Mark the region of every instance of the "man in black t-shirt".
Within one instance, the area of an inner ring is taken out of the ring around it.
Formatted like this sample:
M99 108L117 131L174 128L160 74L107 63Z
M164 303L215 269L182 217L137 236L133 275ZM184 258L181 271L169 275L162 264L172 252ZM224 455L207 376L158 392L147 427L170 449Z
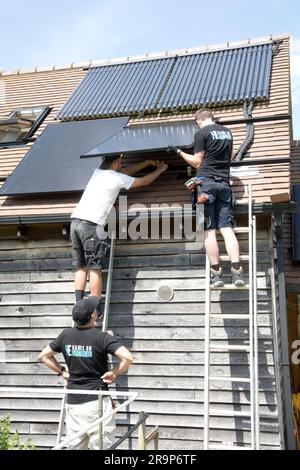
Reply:
M67 381L67 388L71 390L108 390L107 384L113 383L117 377L128 369L133 359L132 354L111 335L99 331L96 327L98 298L91 296L76 303L72 313L75 326L64 331L42 351L39 357L47 366ZM67 439L87 427L99 417L98 395L86 395L70 394L67 398L66 412ZM70 443L71 448L75 445L78 450L88 449L99 450L99 429L86 435L81 443L76 439ZM104 423L104 448L110 447L112 443L112 435L115 427L113 418L109 418ZM119 360L112 370L108 371L108 353L116 356ZM55 357L57 353L62 353L67 365L68 371L58 363ZM112 409L110 397L104 397L104 414Z
M188 164L197 169L197 176L205 177L198 196L198 204L204 204L205 226L205 248L211 264L211 284L215 287L222 287L224 283L222 277L222 269L219 264L219 250L216 235L216 229L219 229L225 241L226 249L231 261L232 283L238 287L244 286L243 269L240 263L239 245L233 230L232 199L230 184L230 164L232 157L233 139L230 130L223 126L215 123L211 110L203 108L196 113L195 120L199 130L195 135L194 150L194 156L184 152L179 149L175 149L177 154L185 160Z

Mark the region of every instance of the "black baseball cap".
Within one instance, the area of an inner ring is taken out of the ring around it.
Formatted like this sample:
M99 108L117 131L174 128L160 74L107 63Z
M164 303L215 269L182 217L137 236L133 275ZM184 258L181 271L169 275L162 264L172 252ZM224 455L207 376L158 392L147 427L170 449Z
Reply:
M72 316L75 323L79 326L85 325L85 324L89 322L90 319L92 314L97 307L99 303L99 298L98 298L94 296L89 296L77 302L73 308L72 312Z

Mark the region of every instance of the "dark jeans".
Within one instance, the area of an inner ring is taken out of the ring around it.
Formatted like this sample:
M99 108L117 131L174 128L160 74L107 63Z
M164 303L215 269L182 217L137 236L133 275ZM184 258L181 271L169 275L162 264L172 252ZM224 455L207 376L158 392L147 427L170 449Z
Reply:
M103 262L107 249L107 241L99 238L99 231L100 227L91 222L85 221L78 219L73 219L71 225L71 230L70 234L72 245L73 264L76 269L87 267L91 269L103 269Z
M217 182L207 177L201 187L201 193L205 193L208 197L208 201L204 205L205 224L204 225L205 230L211 230L220 228L233 227L232 200L232 195L230 186L226 181Z

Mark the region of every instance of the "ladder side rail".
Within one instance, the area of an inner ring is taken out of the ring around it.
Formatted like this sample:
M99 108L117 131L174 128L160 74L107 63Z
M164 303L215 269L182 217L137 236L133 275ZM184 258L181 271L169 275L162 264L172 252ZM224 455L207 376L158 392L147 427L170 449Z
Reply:
M256 216L253 216L253 301L254 331L254 355L255 377L255 398L254 402L255 410L255 440L256 450L260 450L260 419L259 396L259 353L258 330L258 323L257 300L257 231Z
M249 366L250 388L250 401L251 427L250 425L251 433L251 447L255 449L255 428L254 424L255 422L254 391L255 387L254 366L254 347L253 314L253 222L252 211L253 207L252 194L252 187L250 184L248 187L248 214L249 236L249 350Z
M204 353L204 440L204 450L208 450L209 446L209 417L210 381L210 307L211 299L210 276L210 262L208 257L206 254L206 270L205 293L205 330Z
M112 284L113 270L114 262L115 244L116 238L116 234L113 230L111 237L110 255L109 260L109 266L106 287L106 292L105 301L104 314L102 328L102 332L107 332L109 314L110 306L111 292Z

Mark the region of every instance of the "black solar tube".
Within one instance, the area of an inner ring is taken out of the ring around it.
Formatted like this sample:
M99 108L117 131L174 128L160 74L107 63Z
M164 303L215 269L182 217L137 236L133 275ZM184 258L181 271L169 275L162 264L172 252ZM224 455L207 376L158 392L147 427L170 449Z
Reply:
M240 59L239 68L237 72L237 74L235 86L234 101L235 99L237 101L241 99L242 93L241 91L244 78L246 64L247 62L247 50L244 48L239 51L240 55Z
M85 80L82 85L78 90L78 93L76 99L76 107L72 109L70 113L71 117L75 118L79 118L84 115L89 118L90 112L90 108L91 98L94 97L96 92L98 89L99 78L101 81L101 75L97 74L94 74L92 70L90 70L87 75Z
M246 100L250 98L253 80L253 71L256 60L256 56L257 48L253 48L251 54L248 54L247 67L245 73L243 84L242 93L244 99Z
M119 65L112 69L106 66L102 68L99 74L99 78L93 91L90 95L89 99L87 103L89 111L88 111L90 116L105 116L105 108L106 102L108 97L113 97L115 92L116 84L116 78L118 71Z
M236 91L236 83L239 72L242 59L242 57L241 50L235 50L233 56L233 66L230 78L229 79L227 97L228 102L232 101L237 100L235 97Z
M178 96L178 105L184 108L187 106L193 106L195 103L194 95L192 92L192 88L194 85L196 80L199 81L199 72L198 68L199 64L195 55L188 57L187 63L186 74L186 80L184 80L184 74L183 76L182 85L180 93Z
M210 93L211 99L212 102L216 104L223 100L220 98L221 88L225 65L229 60L229 51L226 51L226 54L223 50L223 52L220 52L219 58L215 74L215 80Z
M139 101L139 95L140 89L144 84L141 83L141 78L145 68L149 69L148 68L148 64L143 63L139 63L139 65L135 64L135 65L131 72L128 76L128 80L126 84L127 89L123 91L123 96L121 102L122 104L117 107L120 112L125 112L125 110L131 111L131 103L135 95Z
M217 102L224 100L225 100L226 102L228 85L227 84L230 67L233 63L233 57L232 59L233 52L232 50L228 51L228 56L226 61L224 56L223 58L224 62L223 72L220 78L220 82L217 97Z
M268 97L269 93L270 82L271 70L272 59L273 57L272 45L270 44L266 49L266 63L264 69L263 83L262 90L262 96L264 97Z
M148 85L151 80L151 83L157 79L156 74L154 69L153 71L153 64L150 63L140 71L139 79L138 81L139 85L138 92L133 95L129 105L128 106L128 111L134 111L132 112L140 111L144 111L147 107L151 107L153 103L153 99L148 103L148 97L151 97L151 91L153 88Z
M189 87L189 93L184 103L186 106L198 104L199 98L198 98L201 94L201 86L203 86L203 74L205 65L203 56L199 57L195 55L192 60L193 64L193 75L190 82Z
M122 89L122 70L124 66L123 64L119 64L112 66L107 66L105 72L105 79L102 86L101 92L102 93L98 95L98 99L95 99L93 103L93 108L94 112L98 112L100 117L101 116L113 115L114 110L113 108L113 104L116 98L116 94L118 93L119 89Z
M161 109L167 109L171 100L171 98L170 98L173 94L173 90L176 85L176 80L174 80L174 76L176 76L178 68L180 67L179 61L179 57L176 61L172 71L172 73L166 86L162 94L161 95L159 100L157 104L157 107Z
M200 79L199 82L200 87L198 89L197 94L197 98L200 104L204 103L205 99L205 91L207 87L207 76L209 68L210 61L208 53L202 56L201 64L201 68L203 69L203 75L200 83Z
M260 89L259 88L259 74L262 58L262 47L260 46L258 46L257 50L257 54L256 61L254 65L253 76L252 81L250 94L250 98L254 98L256 95L256 90Z
M107 82L105 92L103 92L102 105L102 115L112 115L116 113L121 105L124 93L124 87L126 87L125 77L126 75L126 64L119 64L112 67L108 68ZM130 73L131 69L127 69L127 73ZM99 106L96 101L95 108Z
M253 90L256 83L256 75L255 77L256 64L259 63L261 54L260 55L260 50L256 47L252 57L251 58L250 62L248 78L246 86L245 94L245 98L247 99L251 99L252 97Z
M141 85L139 89L139 92L132 101L129 110L135 111L151 109L154 105L156 101L156 92L155 85L160 79L160 71L164 68L164 64L156 62L152 63L150 62L144 68L140 77ZM160 83L161 88L163 83Z
M264 91L263 89L263 85L265 70L267 53L267 49L264 45L261 50L261 58L260 65L258 73L258 83L257 88L259 96L263 96Z
M208 104L210 102L210 98L208 94L208 91L210 87L211 80L212 80L214 75L215 59L215 54L211 53L209 55L209 59L206 76L205 79L205 85L203 91L203 95L201 100L203 105L204 104Z
M107 70L104 66L97 74L95 70L91 70L90 79L90 84L87 83L86 91L85 95L81 101L78 116L79 117L85 116L90 118L97 117L101 108L101 104L102 98L107 80ZM96 107L94 103L98 101L98 105Z
M175 59L173 58L166 61L165 60L164 66L160 71L158 76L156 80L154 79L154 75L152 80L153 84L151 84L151 81L148 86L151 88L152 85L152 91L153 99L155 96L155 102L152 104L151 102L151 109L156 109L158 108L157 103L158 103L158 99L165 85L167 79L169 75ZM145 104L145 109L150 108L150 102L149 104Z
M75 106L77 106L77 98L78 94L83 87L84 87L84 83L86 79L87 75L81 80L81 81L77 88L74 91L70 96L59 112L58 114L58 118L61 119L66 118L70 118L72 111Z
M133 111L132 106L132 101L135 99L140 104L140 96L141 90L144 86L144 82L142 79L145 71L151 74L151 71L149 71L150 63L144 62L143 63L135 64L131 71L131 72L128 76L128 80L126 85L127 89L124 91L123 96L121 102L122 104L117 107L120 112L125 112L126 109L128 112ZM142 110L138 103L138 107L142 112Z
M172 109L172 107L176 108L183 105L183 99L182 95L185 94L186 87L190 84L190 67L192 59L190 55L186 57L181 57L177 59L178 68L176 69L177 74L177 78L174 84L170 101L167 106Z

